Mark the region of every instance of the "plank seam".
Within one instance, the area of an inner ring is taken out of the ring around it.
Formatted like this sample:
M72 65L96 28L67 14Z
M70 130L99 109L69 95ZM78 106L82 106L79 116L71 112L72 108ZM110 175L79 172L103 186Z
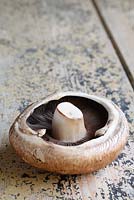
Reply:
M97 0L91 0L92 3L96 11L96 12L100 19L101 23L103 27L106 32L107 35L110 40L115 51L117 55L124 70L126 74L133 89L134 91L134 79L132 74L130 70L129 71L129 66L128 66L122 53L117 43L114 38L114 37L109 28L107 23L102 14L96 1Z

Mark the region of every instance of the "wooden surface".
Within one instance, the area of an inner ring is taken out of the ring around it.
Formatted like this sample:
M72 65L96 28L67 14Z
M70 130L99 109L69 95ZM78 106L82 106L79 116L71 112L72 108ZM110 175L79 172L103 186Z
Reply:
M134 1L132 0L128 0L124 1L120 0L95 0L96 4L102 18L103 18L103 22L106 26L113 43L118 54L124 67L127 72L133 87L134 89Z
M99 200L103 199L118 200L134 200L134 161L133 156L134 152L133 145L134 121L134 95L133 90L122 65L108 36L92 2L88 0L70 0L66 1L60 0L41 0L37 1L33 0L12 0L1 0L0 5L0 111L0 200L16 199L21 200L49 199L84 200ZM39 171L20 160L10 145L8 139L8 130L15 118L28 104L56 91L66 91L69 90L75 90L106 97L114 101L125 113L129 123L130 129L129 141L117 159L103 169L88 175L72 176L66 175L66 176Z

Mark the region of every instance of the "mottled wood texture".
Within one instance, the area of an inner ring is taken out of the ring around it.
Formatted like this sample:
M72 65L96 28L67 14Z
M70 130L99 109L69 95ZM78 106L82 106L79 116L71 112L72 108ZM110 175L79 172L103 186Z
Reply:
M134 181L133 170L134 162L133 155L134 111L134 95L131 86L119 60L95 10L92 4L89 0L70 0L66 1L60 0L23 0L25 1L17 0L1 0L0 3L0 111L0 199L4 200L11 199L25 200L44 199L64 199L69 200L78 199L85 200L89 199L134 200ZM117 159L104 169L88 175L74 176L62 176L55 174L42 172L26 164L16 156L8 141L8 130L17 115L29 104L57 90L60 91L75 90L103 96L113 100L125 113L129 122L130 128L130 135L127 145Z
M109 35L111 38L114 45L116 51L119 56L124 67L128 75L130 80L133 87L134 89L134 1L132 0L128 0L124 1L120 0L94 0L101 16L102 20L105 25Z

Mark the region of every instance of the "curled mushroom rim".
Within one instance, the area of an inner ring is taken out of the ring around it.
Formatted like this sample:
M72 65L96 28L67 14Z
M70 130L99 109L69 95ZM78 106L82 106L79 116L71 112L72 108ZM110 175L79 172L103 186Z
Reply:
M95 132L103 132L102 136L101 137L97 137L87 141L85 141L75 146L66 146L53 143L51 141L47 141L42 138L41 138L43 141L44 142L51 146L51 145L55 146L55 145L59 147L57 148L65 148L72 147L70 148L78 147L76 146L82 147L88 143L88 145L92 146L101 144L101 142L105 142L115 130L119 121L119 113L121 113L123 117L124 118L125 118L124 113L111 101L104 98L92 95L84 94L86 93L70 92L66 92L62 93L59 93L51 95L43 99L42 101L38 102L32 104L23 111L17 119L14 125L14 127L16 127L15 125L17 122L19 126L18 127L21 133L24 134L33 135L37 135L37 132L29 127L29 126L26 121L27 121L28 117L34 112L34 110L43 104L45 104L53 100L58 100L63 97L68 96L80 97L89 99L101 105L105 108L108 113L108 118L106 123L105 126L104 126Z

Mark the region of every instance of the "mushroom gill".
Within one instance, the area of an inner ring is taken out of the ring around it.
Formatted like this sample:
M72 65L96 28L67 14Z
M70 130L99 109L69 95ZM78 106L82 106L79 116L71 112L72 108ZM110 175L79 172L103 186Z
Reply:
M95 101L82 97L72 96L67 96L57 100L53 100L34 109L33 113L28 117L27 121L26 121L29 127L35 131L37 131L42 138L47 141L66 146L75 146L81 144L86 141L96 138L95 133L98 130L103 127L104 127L107 122L108 118L108 113L106 109L100 104ZM72 112L73 118L75 118L75 120L71 119L71 121L69 120L70 116L65 116L67 117L63 116L69 112L69 111ZM79 118L81 119L76 119ZM59 119L58 121L56 120Z

